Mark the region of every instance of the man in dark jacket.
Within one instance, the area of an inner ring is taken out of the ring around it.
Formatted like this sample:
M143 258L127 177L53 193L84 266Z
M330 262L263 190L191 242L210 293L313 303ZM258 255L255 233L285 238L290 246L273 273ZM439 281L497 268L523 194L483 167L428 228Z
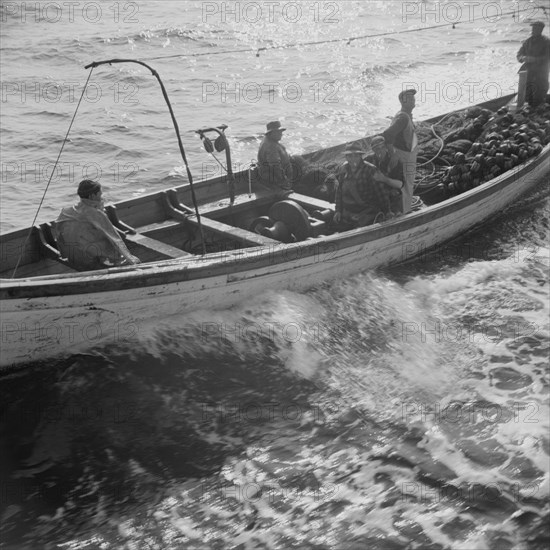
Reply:
M343 223L355 227L361 227L393 217L390 202L390 191L392 187L398 189L402 186L401 182L386 177L373 165L363 159L364 152L357 144L349 144L345 150L346 161L340 168L337 175L338 184L336 190L336 209L334 220L336 224Z
M517 60L523 64L519 71L527 71L526 90L526 99L530 106L535 107L539 105L545 101L547 92L549 88L550 56L550 39L542 34L545 24L541 21L531 23L532 31L531 37L524 41L517 54Z
M261 182L274 189L279 193L283 195L291 192L292 166L290 162L290 157L287 152L285 147L280 143L285 130L279 121L275 121L267 123L267 130L258 150L258 169Z
M405 176L404 167L402 163L395 154L391 154L382 135L377 135L372 138L370 145L373 151L365 157L365 160L378 168L383 175L395 180L404 186L405 182ZM391 189L390 193L391 201L391 210L397 213L402 211L402 195L400 190L395 189Z

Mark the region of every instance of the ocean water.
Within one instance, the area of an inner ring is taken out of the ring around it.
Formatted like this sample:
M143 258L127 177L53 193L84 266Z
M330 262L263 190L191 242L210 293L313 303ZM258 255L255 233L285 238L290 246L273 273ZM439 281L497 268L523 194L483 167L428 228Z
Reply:
M0 541L2 548L131 549L403 549L522 550L547 548L549 509L549 203L547 181L490 223L404 265L333 282L302 293L268 291L227 311L201 311L134 328L140 343L111 345L40 364L2 378ZM417 86L417 120L514 91L517 79L516 49L529 33L528 21L547 18L539 2L253 2L101 2L2 2L2 134L1 231L26 227L32 222L89 73L82 67L93 61L120 58L142 59L159 72L171 98L195 180L219 173L194 132L198 128L226 123L236 168L253 160L267 121L280 119L286 128L285 142L292 154L309 151L380 131L398 108L396 96L405 84ZM84 177L97 177L104 185L108 199L117 200L185 182L184 169L169 116L157 83L147 70L132 63L95 68L37 219L46 222L75 197L76 184ZM394 32L368 39L334 42L341 38ZM261 48L319 41L332 42L273 49Z

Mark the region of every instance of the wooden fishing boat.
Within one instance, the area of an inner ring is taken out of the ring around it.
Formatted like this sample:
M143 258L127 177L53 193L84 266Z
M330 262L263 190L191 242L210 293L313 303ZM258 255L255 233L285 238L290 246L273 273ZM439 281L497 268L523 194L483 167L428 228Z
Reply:
M251 230L255 220L275 215L281 200L269 190L254 182L249 194L249 170L234 174L235 201L230 203L225 174L194 185L207 252L203 254L196 216L191 208L191 190L188 184L123 201L108 207L110 218L118 228L127 232L126 241L130 251L141 259L142 264L82 272L72 269L59 252L50 223L31 229L11 232L0 237L1 258L0 305L2 329L1 367L7 368L133 337L139 337L140 322L203 309L226 308L267 289L303 290L322 282L378 267L402 262L455 237L500 213L521 195L548 176L550 168L550 145L546 145L539 154L475 188L387 222L342 232L333 232L326 220L334 209L334 204L300 193L292 193L287 199L301 206L307 214L297 242L285 243ZM344 144L305 155L314 164L321 159L343 160ZM510 102L514 96L506 96L479 105L494 111ZM357 142L366 149L371 139L365 138ZM428 120L436 123L441 116Z

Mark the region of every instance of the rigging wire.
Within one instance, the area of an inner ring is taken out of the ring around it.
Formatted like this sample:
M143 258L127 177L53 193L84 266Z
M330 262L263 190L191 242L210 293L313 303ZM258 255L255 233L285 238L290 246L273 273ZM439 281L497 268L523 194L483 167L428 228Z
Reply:
M51 173L47 184L44 191L30 227L25 239L19 256L13 272L11 276L12 280L14 277L21 261L28 242L46 195L59 161L75 119L86 90L93 71L93 67L89 72L88 77L85 83L80 97L67 131Z
M451 26L454 29L456 25L463 22L451 22L419 28L409 29L348 37L324 40L316 40L312 41L296 42L288 44L263 46L254 48L248 48L210 52L185 53L162 56L138 58L145 61L168 59L182 57L189 57L187 58L240 53L255 53L256 57L259 57L260 53L270 50L285 49L290 49L325 44L345 42L349 45L352 41L418 32ZM513 15L527 11L532 11L532 7L523 9L506 12L500 16ZM487 20L487 16L480 16L464 22L468 23L480 20ZM546 8L539 6L545 13L546 15Z
M212 156L215 161L219 164L223 171L224 170L227 174L228 172L228 170L219 159L215 156L213 152L208 153Z

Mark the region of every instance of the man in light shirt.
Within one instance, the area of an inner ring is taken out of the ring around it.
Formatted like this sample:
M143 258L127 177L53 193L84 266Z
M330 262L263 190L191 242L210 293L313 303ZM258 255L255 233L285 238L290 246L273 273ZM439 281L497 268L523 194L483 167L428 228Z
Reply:
M412 89L408 89L401 92L398 97L401 104L401 110L395 115L389 128L385 130L382 134L392 154L396 156L402 163L404 167L405 182L402 192L402 212L405 214L409 212L411 208L416 172L416 168L418 145L418 139L413 120L412 111L415 106L415 98L416 90Z

